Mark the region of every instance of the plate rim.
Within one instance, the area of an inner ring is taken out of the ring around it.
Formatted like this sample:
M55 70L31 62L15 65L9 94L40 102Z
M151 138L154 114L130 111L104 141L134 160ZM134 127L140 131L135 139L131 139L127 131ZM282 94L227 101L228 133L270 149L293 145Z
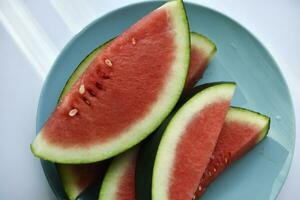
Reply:
M283 178L280 182L275 191L273 189L270 194L275 192L275 199L277 198L283 186L287 179L292 163L294 157L295 145L296 132L295 113L295 109L293 100L289 86L287 82L280 66L276 60L272 55L269 50L256 35L249 30L243 25L238 21L216 9L209 7L199 3L199 4L192 2L187 1L183 3L186 5L188 4L193 7L200 7L201 9L205 9L218 15L225 19L230 21L245 31L248 35L254 39L257 43L266 53L275 66L278 73L283 82L283 84L286 89L288 95L287 98L290 103L292 111L291 115L292 117L292 132L293 130L291 148L288 155L285 164L288 160L287 166L283 166L280 172L283 172ZM167 2L163 0L144 0L142 1L129 4L110 11L108 13L99 16L94 19L85 26L78 32L68 40L62 49L60 50L50 68L43 82L42 88L40 93L39 98L36 115L36 124L35 128L36 130L36 134L38 134L39 126L39 117L42 109L41 106L43 97L46 93L46 88L52 76L53 76L55 67L59 61L65 54L72 44L89 29L101 20L122 10L125 10L133 6L137 6L145 4L162 3ZM55 188L50 182L50 178L48 172L47 174L42 158L40 161L43 171L48 183L54 194L58 199L60 197Z

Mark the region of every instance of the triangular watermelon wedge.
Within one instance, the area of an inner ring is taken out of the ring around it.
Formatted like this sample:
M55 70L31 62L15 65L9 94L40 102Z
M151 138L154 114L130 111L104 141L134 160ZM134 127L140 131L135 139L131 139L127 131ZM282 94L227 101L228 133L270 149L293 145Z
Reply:
M182 99L181 105L184 103L183 107L177 106L177 111L174 117L169 117L170 122L166 123L162 126L142 144L138 156L136 171L136 194L137 200L166 199L192 199L194 193L209 161L212 154L222 127L235 87L235 83L212 83L203 85L197 87L191 92L192 98L188 99ZM182 179L185 184L180 184Z
M216 51L216 46L211 40L204 36L196 32L192 32L190 36L191 36L191 60L190 64L187 78L184 91L186 92L190 90L193 85L201 78L208 64L213 57ZM69 198L69 199L73 200L87 188L102 176L102 173L95 173L93 169L95 168L94 164L82 164L75 168L71 164L69 168L67 164L57 164L57 168L61 177L64 189ZM96 49L92 52L80 63L67 82L61 94L61 99L65 96L72 87L72 86L96 56L100 53L109 42L107 42ZM85 174L80 173L76 173L76 169L80 169L80 167L84 168ZM122 155L127 154L126 152L121 155L117 157L123 160ZM99 162L95 165L103 165L103 162ZM76 180L81 180L81 184L76 184L79 182ZM131 164L136 163L128 160ZM118 162L116 157L114 162ZM128 174L127 178L130 176ZM133 190L136 188L131 188ZM130 188L126 189L130 190ZM128 195L131 193L127 193ZM63 167L59 166L62 165Z
M32 152L37 156L43 159L59 163L89 163L104 160L122 152L137 144L155 130L170 112L178 100L182 91L186 77L190 58L190 40L188 23L182 0L168 2L143 18L118 37L108 44L105 48L89 66L56 108L31 145Z
M171 119L164 132L159 144L154 163L152 181L152 200L175 200L192 199L193 195L204 172L215 147L225 119L235 88L235 84L231 83L221 83L210 85L197 93L182 106Z
M198 199L205 192L207 188L221 173L235 161L243 156L247 152L263 139L264 139L268 132L270 125L270 118L264 115L245 109L235 107L231 107L228 112L226 118L225 122L223 126L216 146L212 156L203 176L193 198L194 199Z

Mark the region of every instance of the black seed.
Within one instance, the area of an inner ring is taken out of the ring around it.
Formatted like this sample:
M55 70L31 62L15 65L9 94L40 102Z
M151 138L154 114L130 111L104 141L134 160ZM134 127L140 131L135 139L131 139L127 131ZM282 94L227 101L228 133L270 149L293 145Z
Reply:
M96 82L95 85L97 89L102 90L103 89L102 85L98 82Z
M104 79L110 79L111 78L108 74L104 73L102 75L103 80Z
M91 89L87 89L88 92L91 96L96 97L96 93L92 90Z
M91 105L90 101L86 98L82 96L82 100L88 105L90 106Z

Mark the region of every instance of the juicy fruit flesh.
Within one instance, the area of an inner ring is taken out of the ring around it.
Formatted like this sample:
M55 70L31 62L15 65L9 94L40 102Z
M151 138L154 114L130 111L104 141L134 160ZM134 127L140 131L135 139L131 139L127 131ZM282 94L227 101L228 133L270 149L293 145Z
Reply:
M155 11L146 17L140 23L133 26L130 34L124 33L121 38L117 38L96 58L82 76L78 80L47 122L43 130L44 136L49 143L65 147L77 145L84 146L97 143L103 143L118 136L121 132L140 119L148 112L151 107L151 103L156 101L163 86L168 76L174 55L174 43L167 12L166 10L161 9ZM74 116L70 118L69 111L75 108L79 112ZM85 88L85 92L83 95L79 93L79 89L82 84ZM146 26L148 30L140 30L139 26L143 27ZM128 63L132 64L128 68ZM147 23L147 25L140 24Z
M257 127L252 125L242 124L238 122L230 121L232 122L225 121L224 125L220 134L216 147L208 165L202 177L199 185L195 193L195 197L200 197L206 190L210 183L214 181L228 166L243 155L254 146L257 142L259 135L260 131L259 127Z
M174 160L173 170L171 175L172 179L169 186L169 199L175 200L192 199L193 194L197 187L200 179L205 170L215 146L230 102L228 101L223 101L214 103L207 106L198 114L193 119L187 126L183 135L176 149L175 162Z
M121 179L121 181L118 187L119 190L117 192L117 199L120 200L135 200L135 176L136 158L137 154L135 154L129 161L131 162L128 168L124 174Z

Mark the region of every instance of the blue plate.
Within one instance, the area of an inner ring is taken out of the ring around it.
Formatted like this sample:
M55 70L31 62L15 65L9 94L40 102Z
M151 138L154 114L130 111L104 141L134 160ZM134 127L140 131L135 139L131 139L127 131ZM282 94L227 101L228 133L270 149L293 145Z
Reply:
M218 50L215 57L209 66L203 78L198 84L215 81L235 81L239 86L233 104L255 110L270 116L272 120L271 127L268 137L254 149L219 177L210 187L203 197L202 200L260 200L275 199L283 184L289 170L293 154L295 137L295 122L293 108L288 88L278 66L263 45L250 33L240 25L231 19L213 10L197 5L186 3L186 7L189 19L191 30L205 34L217 44ZM43 88L40 98L37 119L37 130L39 130L54 109L61 91L69 76L84 57L95 48L109 39L115 37L139 19L163 3L156 1L136 4L122 8L96 20L84 29L70 41L60 54L52 67ZM48 162L41 161L49 183L58 199L66 199L56 171L54 165Z

